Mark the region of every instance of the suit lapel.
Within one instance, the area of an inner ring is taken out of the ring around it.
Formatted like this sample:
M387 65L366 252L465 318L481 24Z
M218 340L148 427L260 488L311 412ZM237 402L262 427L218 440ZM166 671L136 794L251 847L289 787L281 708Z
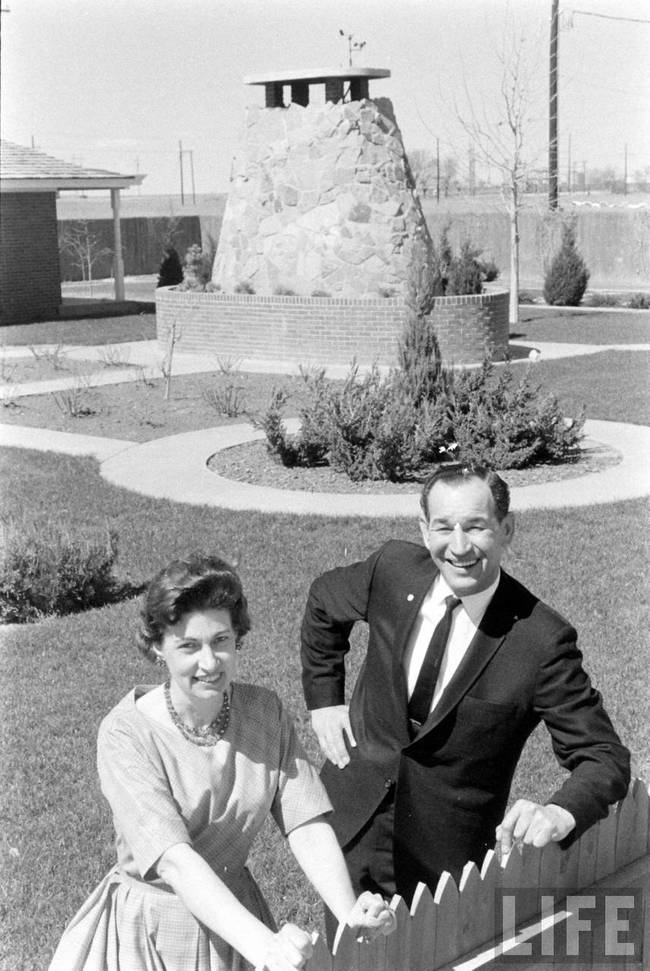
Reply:
M408 576L404 585L403 601L399 609L395 627L396 632L395 645L396 657L401 665L411 632L420 610L423 600L437 576L437 570L430 558Z
M501 645L512 625L515 614L511 597L508 592L509 577L502 571L501 580L463 659L432 713L422 727L417 737L417 741L434 728L455 708L485 668Z

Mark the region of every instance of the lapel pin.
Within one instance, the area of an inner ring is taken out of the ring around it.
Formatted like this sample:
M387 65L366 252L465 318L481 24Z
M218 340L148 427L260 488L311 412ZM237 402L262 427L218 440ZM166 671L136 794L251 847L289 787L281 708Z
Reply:
M409 601L410 602L414 600L414 595L411 593L410 592L407 596L407 601Z

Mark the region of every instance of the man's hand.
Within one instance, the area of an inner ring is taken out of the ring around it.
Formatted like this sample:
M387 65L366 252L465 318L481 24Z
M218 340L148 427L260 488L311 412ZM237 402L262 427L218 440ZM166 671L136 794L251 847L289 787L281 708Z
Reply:
M551 842L558 842L564 839L576 825L573 815L563 808L553 804L541 805L525 799L521 799L516 801L496 830L497 843L502 859L506 858L513 846L525 844L540 848Z
M345 742L345 735L352 748L356 746L349 719L348 706L344 705L338 705L311 710L311 724L323 753L332 763L340 768L344 768L350 761Z

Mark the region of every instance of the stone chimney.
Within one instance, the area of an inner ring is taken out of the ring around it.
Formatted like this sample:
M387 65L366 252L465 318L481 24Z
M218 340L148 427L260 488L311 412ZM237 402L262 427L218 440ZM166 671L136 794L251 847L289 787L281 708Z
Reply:
M410 248L415 237L430 239L390 100L369 97L369 79L390 77L389 70L352 67L311 71L291 71L247 78L246 83L265 86L265 107L248 107L242 137L232 168L231 185L213 269L213 281L227 293L247 281L260 296L289 291L299 295L328 295L334 297L375 298L382 296L405 296ZM325 89L319 98L313 95L316 84Z

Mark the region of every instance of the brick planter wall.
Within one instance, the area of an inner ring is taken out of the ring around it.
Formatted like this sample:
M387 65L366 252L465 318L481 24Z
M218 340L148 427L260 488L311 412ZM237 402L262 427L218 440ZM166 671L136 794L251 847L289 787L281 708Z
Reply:
M177 350L204 353L225 358L244 358L248 360L272 360L295 364L348 365L354 356L360 364L396 365L397 341L402 329L405 311L404 302L398 298L370 300L288 296L267 296L180 291L160 287L156 292L157 337L163 347L174 321L181 335ZM437 298L433 313L442 356L447 364L468 364L480 361L486 348L491 350L497 360L502 359L508 345L508 291L497 291L479 295Z

